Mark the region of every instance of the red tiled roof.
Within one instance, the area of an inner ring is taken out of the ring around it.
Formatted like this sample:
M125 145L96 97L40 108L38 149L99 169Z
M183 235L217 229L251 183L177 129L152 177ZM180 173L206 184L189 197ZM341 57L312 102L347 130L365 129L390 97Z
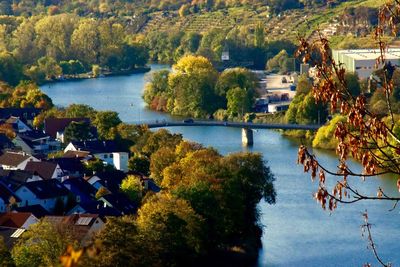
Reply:
M9 212L5 213L0 213L0 226L7 227L17 228L21 228L23 225L32 214L33 213L21 212Z

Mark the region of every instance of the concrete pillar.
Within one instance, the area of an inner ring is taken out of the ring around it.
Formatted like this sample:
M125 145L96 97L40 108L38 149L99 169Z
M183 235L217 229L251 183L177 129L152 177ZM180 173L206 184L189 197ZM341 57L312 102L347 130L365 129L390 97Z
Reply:
M242 128L242 144L246 146L252 146L254 144L253 139L253 130L248 128Z

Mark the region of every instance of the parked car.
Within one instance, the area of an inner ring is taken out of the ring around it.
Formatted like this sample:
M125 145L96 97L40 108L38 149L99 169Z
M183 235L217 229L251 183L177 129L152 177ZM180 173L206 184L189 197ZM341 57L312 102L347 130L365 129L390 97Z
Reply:
M183 120L184 123L194 123L194 120L191 118Z

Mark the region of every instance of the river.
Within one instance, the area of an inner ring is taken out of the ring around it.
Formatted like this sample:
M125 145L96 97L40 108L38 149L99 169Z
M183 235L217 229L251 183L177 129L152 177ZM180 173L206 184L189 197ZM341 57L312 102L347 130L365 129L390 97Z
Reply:
M400 226L400 207L393 211L389 211L393 204L380 201L365 202L349 205L339 205L338 209L332 213L323 210L313 199L312 195L317 187L317 183L312 183L308 174L303 174L301 166L296 165L298 141L283 137L279 132L270 130L258 130L254 135L254 146L250 148L243 147L241 143L241 129L214 127L170 127L170 131L182 134L184 138L214 147L224 154L247 150L262 153L276 178L277 202L274 206L261 202L259 206L261 213L261 223L265 227L262 239L263 246L259 255L258 266L361 266L367 262L378 265L371 251L367 249L367 240L362 237L360 226L363 222L361 212L368 210L370 221L373 225L372 230L380 255L385 261L394 263L397 267L400 263ZM65 106L74 103L87 104L97 109L117 111L124 122L145 122L176 119L164 114L148 110L141 97L146 79L146 74L132 74L134 75L54 83L42 86L41 89L53 99L54 105ZM355 185L361 185L362 191L374 195L379 185L388 194L397 195L396 179L391 177L368 179L365 183L354 177L350 182ZM338 164L335 155L329 152L315 150L314 152L326 166L333 168ZM168 67L161 65L152 65L152 70ZM358 169L359 165L353 162L351 168ZM335 180L331 177L327 177L332 184Z

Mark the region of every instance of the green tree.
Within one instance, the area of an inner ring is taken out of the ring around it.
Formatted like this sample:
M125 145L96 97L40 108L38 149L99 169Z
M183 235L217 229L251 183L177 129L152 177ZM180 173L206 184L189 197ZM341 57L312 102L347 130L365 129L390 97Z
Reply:
M130 216L124 216L122 217L109 217L104 229L96 236L95 243L99 249L100 253L95 257L88 260L88 265L109 267L120 266L146 266L145 264L148 258L153 258L148 255L140 242L140 237L138 233L136 223L134 218Z
M201 254L204 248L203 243L204 234L203 231L203 219L198 215L195 212L187 201L165 194L159 194L148 201L142 206L138 212L137 225L140 235L143 239L141 244L152 257L147 257L150 262L149 266L189 266L195 261L195 256Z
M132 201L138 204L139 204L142 198L142 191L143 189L142 184L139 177L132 175L128 175L122 182L120 187L122 192L126 194Z
M174 162L175 162L176 158L175 153L175 148L167 147L162 147L156 151L151 155L150 164L150 168L151 176L155 181L158 185L162 183L163 175L163 170Z
M91 133L91 127L89 123L85 121L81 121L77 122L73 121L65 128L64 133L64 142L68 144L69 142L74 141L85 141L93 138L93 136Z
M15 264L10 252L5 243L3 237L0 237L0 265L4 267L15 267Z
M71 46L75 56L83 61L86 65L99 64L99 51L101 44L98 27L99 27L99 23L94 19L85 19L80 21L78 25L74 30L71 37Z
M217 77L217 73L210 62L204 57L187 56L180 59L174 67L174 71L169 76L169 86L174 89L174 101L172 113L182 115L199 117L204 116L207 114L211 114L218 108L213 104L215 99L215 94L214 89Z
M12 256L17 266L57 266L59 263L59 257L65 252L67 245L74 244L74 240L71 232L68 227L60 227L45 220L30 226L29 231L26 231L18 240L12 250Z
M69 117L70 118L87 118L94 119L97 112L91 107L87 105L83 104L70 104L65 110L65 116Z
M136 155L135 156L130 158L128 164L129 170L139 172L147 176L148 175L150 174L150 162L148 158L144 156L138 155L140 156Z
M62 74L62 70L54 58L50 57L43 57L38 60L38 67L40 71L46 75L46 79L49 80L50 80L61 75Z
M111 140L115 139L117 131L116 132L116 127L122 122L119 117L117 112L110 111L100 111L96 113L93 123L97 128L100 139Z
M237 88L230 89L227 93L227 110L230 115L234 117L238 116L241 118L243 117L245 113L249 111L252 103L248 96L247 92L243 89L236 87Z
M0 55L0 80L4 81L10 84L11 85L17 85L22 78L23 78L22 69L21 65L20 65L11 53L5 52L1 52Z
M265 35L264 28L263 24L259 23L256 26L254 34L254 45L257 47L264 47L265 43Z
M267 66L266 66L268 71L276 72L285 73L290 69L289 66L290 62L288 53L284 50L281 50L278 54L267 62Z

